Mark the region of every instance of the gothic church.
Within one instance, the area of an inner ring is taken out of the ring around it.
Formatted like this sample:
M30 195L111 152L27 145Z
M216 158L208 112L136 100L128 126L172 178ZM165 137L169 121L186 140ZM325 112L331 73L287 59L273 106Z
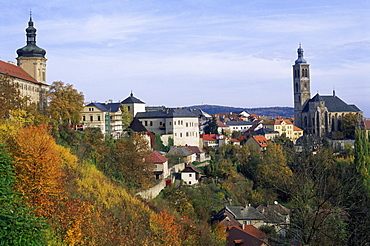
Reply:
M300 44L298 51L298 58L293 66L293 83L294 105L294 125L304 130L305 134L311 134L320 137L327 137L331 138L333 133L342 130L342 118L347 114L352 113L357 114L361 120L364 114L357 106L348 104L335 95L335 91L333 91L333 95L327 95L323 96L318 93L311 99L310 86L310 69L309 65L303 56L303 50Z

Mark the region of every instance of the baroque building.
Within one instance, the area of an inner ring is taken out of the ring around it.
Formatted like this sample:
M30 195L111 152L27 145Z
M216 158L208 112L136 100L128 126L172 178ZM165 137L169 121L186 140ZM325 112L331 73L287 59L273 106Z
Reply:
M45 57L46 51L36 45L36 30L32 19L32 15L30 15L30 19L28 23L28 27L26 29L26 46L23 47L17 50L18 57L17 58L17 66L12 62L8 62L0 61L0 74L2 74L10 76L19 89L22 96L28 96L31 102L35 103L40 111L41 110L45 109L47 102L46 95L48 88L46 81L46 63L47 59Z
M303 55L303 50L301 44L297 50L298 58L293 66L293 84L294 106L294 125L304 130L305 134L311 134L320 137L332 137L333 132L342 131L342 120L344 116L351 113L358 115L360 120L363 118L363 113L357 106L348 104L346 103L337 96L334 90L332 95L319 95L319 92L311 99L310 86L310 66L304 58Z

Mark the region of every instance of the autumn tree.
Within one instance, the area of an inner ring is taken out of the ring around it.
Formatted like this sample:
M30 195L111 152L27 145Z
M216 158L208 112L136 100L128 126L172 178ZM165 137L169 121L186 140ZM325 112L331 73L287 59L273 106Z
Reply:
M45 243L45 234L46 224L44 221L32 214L30 209L23 205L20 193L14 191L15 175L14 171L12 167L14 164L9 156L9 155L4 146L0 146L0 245L40 245Z
M359 188L351 166L346 167L338 165L333 153L329 148L323 148L314 155L309 156L299 164L297 169L291 178L289 184L284 191L289 197L289 203L294 212L291 221L291 236L298 239L304 245L346 245L348 238L347 224L348 222L348 215L346 212L351 205L348 208L345 202L347 196Z
M270 142L267 147L266 151L264 152L262 161L258 164L257 169L257 180L259 184L266 188L277 188L281 185L289 181L293 174L290 168L288 167L285 155L283 154L281 146L274 143Z
M132 134L129 138L125 139L121 139L117 140L115 147L113 151L113 162L112 164L115 169L113 175L118 179L124 182L128 187L132 189L143 188L147 188L150 186L153 173L152 174L153 164L146 158L149 154L149 143L147 139L142 135L138 134Z
M358 115L353 113L350 113L343 116L342 121L342 126L344 137L348 139L355 139L355 132L357 124L359 119Z
M55 81L50 85L48 94L48 98L49 104L47 108L47 111L51 118L60 124L66 124L64 125L73 124L78 124L81 120L81 112L84 106L84 96L82 92L78 92L71 84L65 84L61 81Z
M161 245L166 246L164 245L180 246L181 244L181 240L180 235L181 231L181 227L176 221L174 216L170 214L165 210L163 211L162 211L158 214L151 214L150 217L150 227L153 232L156 236L155 240L159 243L156 245Z
M29 205L36 208L36 214L48 218L52 217L54 212L56 202L62 199L64 191L63 186L63 173L60 167L61 161L60 157L56 151L56 144L54 139L50 136L47 126L43 125L41 126L30 126L26 127L19 132L12 141L11 146L15 164L15 169L17 176L16 185L16 189L20 191Z
M5 118L10 118L10 113L14 110L24 110L30 102L29 98L27 97L23 97L20 92L18 84L14 83L14 79L8 75L6 74L0 74L0 118L4 119Z

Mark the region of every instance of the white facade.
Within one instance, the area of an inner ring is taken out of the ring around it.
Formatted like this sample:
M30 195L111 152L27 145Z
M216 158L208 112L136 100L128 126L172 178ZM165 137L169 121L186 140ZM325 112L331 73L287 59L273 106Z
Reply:
M194 172L182 172L181 175L181 180L183 180L184 184L191 185L198 183L198 180L196 178L196 173Z
M192 114L189 110L185 109L165 109L165 110L149 112L142 113L138 113L137 116L138 119L149 132L153 132L154 134L169 135L173 138L175 146L183 146L188 145L195 146L199 146L199 122L198 117Z

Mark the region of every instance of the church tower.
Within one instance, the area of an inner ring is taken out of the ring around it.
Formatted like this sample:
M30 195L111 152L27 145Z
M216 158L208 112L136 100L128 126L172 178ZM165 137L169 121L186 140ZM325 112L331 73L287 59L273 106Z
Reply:
M34 28L34 24L32 20L32 14L30 14L30 19L28 23L28 28L26 28L26 37L27 41L26 46L17 50L18 57L17 58L17 65L23 69L37 81L42 84L46 84L46 63L47 59L45 57L46 51L36 45L36 28Z
M298 50L297 48L298 58L293 66L293 81L294 103L294 125L300 128L303 128L302 112L306 104L311 97L310 92L310 76L309 65L303 57L303 50L300 44Z

